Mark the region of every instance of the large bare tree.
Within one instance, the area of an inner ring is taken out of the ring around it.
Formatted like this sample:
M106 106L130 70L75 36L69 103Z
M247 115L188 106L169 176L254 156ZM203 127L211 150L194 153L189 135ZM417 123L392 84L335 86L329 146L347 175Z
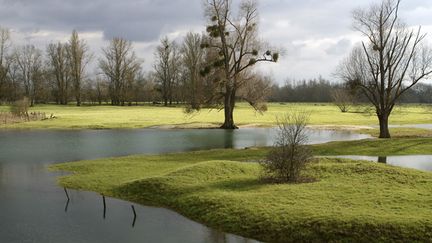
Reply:
M85 73L85 69L90 60L91 57L88 52L88 47L85 41L80 39L77 31L74 29L70 38L68 45L68 55L69 63L71 71L71 76L73 91L76 100L77 106L81 106L81 92L83 80Z
M54 80L54 92L58 103L63 105L67 105L69 100L69 91L71 83L72 77L72 71L68 56L68 45L58 42L57 44L49 44L47 48L47 53L49 61L49 67L50 73Z
M238 91L246 82L249 78L246 71L259 62L275 62L279 59L279 54L263 49L263 45L258 41L258 24L259 18L256 0L243 0L240 4L237 15L234 15L232 9L232 0L207 0L206 5L206 14L210 20L207 30L209 37L202 47L207 48L218 54L211 64L204 69L202 73L206 74L210 73L212 69L219 69L223 75L216 80L220 86L219 96L215 96L216 99L223 99L223 106L225 119L221 128L226 129L237 129L233 116L236 100L238 98ZM255 109L259 109L263 106L251 99L247 100Z
M110 42L109 46L103 49L104 58L99 60L99 66L103 73L109 81L109 87L112 105L123 105L126 101L127 88L131 78L135 78L141 69L141 61L136 56L131 42L121 38L115 38Z
M379 4L372 5L368 8L355 10L353 14L354 22L354 28L362 34L365 38L361 45L355 48L347 59L342 62L338 71L338 75L352 87L359 89L375 107L380 126L380 138L390 138L389 127L388 129L389 117L401 95L418 83L432 74L432 54L429 48L424 45L425 34L422 34L421 27L414 29L410 28L403 22L399 18L400 0L384 0Z

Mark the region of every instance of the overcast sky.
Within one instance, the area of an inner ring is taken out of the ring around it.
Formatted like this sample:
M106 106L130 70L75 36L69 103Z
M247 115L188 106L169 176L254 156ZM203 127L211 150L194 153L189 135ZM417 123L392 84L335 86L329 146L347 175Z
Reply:
M166 35L172 39L180 39L189 31L204 32L206 21L203 15L203 0L0 0L0 25L12 29L14 43L27 44L34 44L41 48L51 42L67 40L72 30L77 29L90 46L96 56L111 37L119 36L133 41L137 55L144 59L144 67L147 71L152 65L154 49L161 37ZM351 27L351 11L356 8L368 5L381 0L263 0L259 1L260 22L260 32L263 39L275 46L286 50L278 64L266 64L260 67L262 71L272 74L277 82L282 83L287 79L298 79L322 76L331 79L336 66L340 61L361 38ZM401 17L411 26L423 25L423 31L429 33L427 41L432 43L432 0L402 0Z

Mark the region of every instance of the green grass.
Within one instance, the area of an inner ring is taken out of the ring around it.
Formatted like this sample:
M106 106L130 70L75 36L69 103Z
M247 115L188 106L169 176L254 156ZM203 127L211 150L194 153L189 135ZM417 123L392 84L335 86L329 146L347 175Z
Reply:
M54 165L50 169L74 172L58 180L66 187L94 191L140 203L171 208L193 219L218 229L265 241L278 241L282 242L297 241L317 241L321 242L334 241L361 241L365 242L388 241L410 242L415 241L429 241L432 236L432 174L375 163L338 159L322 159L308 166L304 174L317 179L315 183L297 184L266 184L259 180L261 167L256 163L248 163L244 161L257 161L265 156L267 149L251 149L247 150L216 150L175 154L135 156L76 162Z
M167 107L149 106L127 107L97 106L88 106L78 107L71 105L67 106L47 105L39 105L31 109L35 111L46 112L48 115L53 114L58 118L50 120L7 125L6 126L0 122L0 127L7 128L33 128L56 129L83 129L140 128L165 125L169 126L194 127L215 127L221 124L223 120L223 112L216 110L203 110L193 115L188 115L184 113L182 107ZM237 125L274 126L276 121L276 116L280 115L291 110L306 110L311 112L311 118L310 123L313 125L377 125L377 120L375 116L361 113L341 113L335 105L327 104L291 104L293 103L281 104L271 103L267 112L262 115L253 111L246 103L241 103L236 107L234 116ZM432 113L424 106L407 105L400 107L394 111L390 119L391 124L411 124L432 123ZM0 106L0 111L5 111L9 109L7 106Z

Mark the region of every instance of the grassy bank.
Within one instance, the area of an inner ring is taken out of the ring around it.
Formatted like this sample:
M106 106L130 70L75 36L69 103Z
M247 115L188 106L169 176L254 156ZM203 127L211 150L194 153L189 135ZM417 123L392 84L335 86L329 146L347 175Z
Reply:
M310 165L304 175L318 179L315 183L278 185L262 183L259 179L261 169L257 163L244 163L261 159L266 155L267 149L250 149L246 150L218 150L161 155L135 156L60 164L50 168L74 173L60 178L60 183L67 187L98 192L143 204L167 207L171 208L193 219L222 230L265 241L366 241L429 241L432 236L432 196L430 192L432 185L432 174L380 164L339 159L322 159ZM327 154L330 150L321 146L313 146L316 154ZM387 150L387 155L392 155L395 144L388 144L381 150ZM344 149L359 146L354 142L344 143ZM374 147L373 141L364 141L363 147ZM333 146L333 152L337 151L337 146ZM405 141L408 146L412 141Z
M67 106L47 105L39 105L31 109L34 111L44 112L49 116L53 113L57 118L44 121L5 125L0 122L0 127L9 128L81 129L79 128L99 129L122 128L140 128L158 126L201 127L217 127L223 120L223 113L216 110L202 110L201 112L190 115L185 114L182 107L167 107L149 106L127 107L97 106L88 106L78 107L71 105ZM277 104L273 103L269 104L268 111L262 115L255 112L246 103L240 103L236 108L234 116L238 125L275 126L276 116L292 110L306 110L311 112L311 125L377 125L377 120L375 116L357 112L347 113L341 113L338 108L330 104ZM410 105L396 109L390 119L392 124L413 124L432 123L432 115L426 107ZM9 109L7 106L0 106L0 111L5 111Z

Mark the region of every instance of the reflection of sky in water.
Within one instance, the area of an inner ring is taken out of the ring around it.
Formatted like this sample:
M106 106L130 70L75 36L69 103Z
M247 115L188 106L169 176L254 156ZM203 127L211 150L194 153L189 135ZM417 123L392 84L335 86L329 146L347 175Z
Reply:
M135 205L137 214L136 227L132 228L133 215L130 202L107 198L107 208L106 219L102 217L103 206L101 197L94 193L68 190L71 199L65 212L67 199L63 189L58 187L55 182L55 176L63 173L50 173L45 169L49 163L144 153L150 154L217 148L251 146L257 138L259 144L266 140L265 133L233 132L217 130L148 130L66 131L4 131L0 133L0 242L165 242L255 242L244 238L210 229L169 210Z
M0 131L0 242L143 242L254 242L245 238L219 232L187 219L176 213L168 210L135 205L137 213L137 220L134 228L132 228L133 215L130 202L107 198L107 206L106 219L102 218L103 210L102 198L96 193L69 191L71 200L65 213L66 197L64 191L55 184L55 176L62 173L49 173L45 167L51 163L138 154L152 154L221 148L241 148L253 146L271 146L277 130L270 128L247 128L234 131L196 129L192 130L160 130L152 129L130 130L91 130L69 131ZM331 141L352 140L368 138L370 136L343 131L309 130L309 143L323 143ZM411 164L423 164L416 158ZM395 160L394 164L401 163Z
M246 128L233 131L228 131L216 129L172 130L143 129L139 130L101 130L95 131L91 130L77 131L9 131L0 133L0 163L51 163L66 161L72 161L105 157L145 153L157 153L176 152L205 149L224 148L241 148L253 146L269 146L273 144L273 140L277 130L269 128ZM331 141L354 140L367 138L370 136L355 134L350 132L342 131L309 130L309 142L314 144Z
M432 171L432 155L410 155L408 156L394 156L382 157L382 159L385 159L387 164L391 164L390 165L403 167L417 169L419 170ZM373 156L352 156L349 155L345 156L330 156L333 157L344 158L356 160L365 160L374 162L378 162L379 161L379 157Z
M390 128L413 128L428 129L432 129L432 124L410 124L408 125L389 125ZM377 125L376 127L378 127Z

